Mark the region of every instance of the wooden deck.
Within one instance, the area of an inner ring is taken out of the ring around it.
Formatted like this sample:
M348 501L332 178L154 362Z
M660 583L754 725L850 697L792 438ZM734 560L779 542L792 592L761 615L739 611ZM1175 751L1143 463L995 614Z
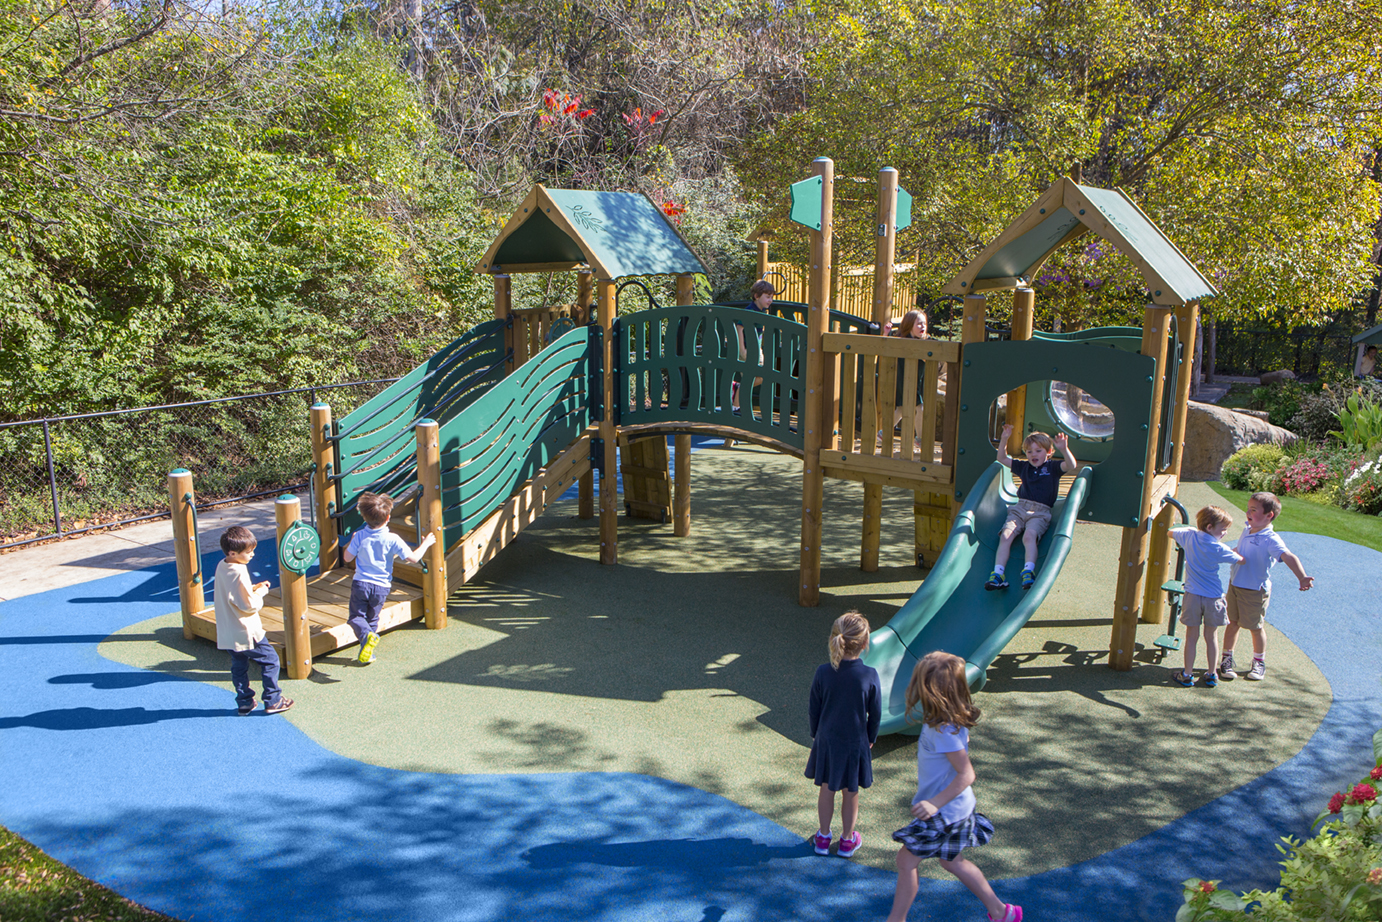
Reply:
M348 568L339 568L307 581L309 632L312 658L316 658L357 643L354 633L346 623L353 571ZM423 617L422 590L396 581L380 614L379 631L383 632ZM261 618L271 643L286 663L281 598L278 588L273 588L266 596ZM193 633L214 643L216 639L215 609L207 608L195 614L191 620Z

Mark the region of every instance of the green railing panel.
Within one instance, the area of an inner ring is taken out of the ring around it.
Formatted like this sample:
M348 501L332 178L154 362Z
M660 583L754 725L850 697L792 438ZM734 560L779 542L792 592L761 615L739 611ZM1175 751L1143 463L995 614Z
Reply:
M481 523L513 495L514 490L567 449L592 423L592 395L598 397L598 326L571 330L440 427L444 539L448 546Z
M879 327L871 321L842 311L831 309L829 313L829 327L832 332L855 333L869 333L878 334ZM809 314L809 307L805 303L781 300L774 300L769 308L769 313L795 321L804 325ZM751 302L747 301L715 302L725 307L748 308Z
M804 443L794 414L803 392L805 326L783 317L719 305L672 306L634 313L619 319L614 350L616 418L621 426L654 423L709 423L741 429L802 449ZM731 384L740 382L740 414L731 410ZM746 357L739 356L737 327L743 327ZM755 378L762 378L761 386L751 387Z

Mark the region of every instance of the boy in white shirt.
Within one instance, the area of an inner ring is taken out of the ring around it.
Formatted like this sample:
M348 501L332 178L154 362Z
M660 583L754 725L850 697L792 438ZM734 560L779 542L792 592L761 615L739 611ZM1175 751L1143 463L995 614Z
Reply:
M293 700L282 696L278 683L280 663L277 653L267 639L259 613L270 584L266 581L251 585L247 564L253 559L257 541L248 528L233 525L223 533L219 541L226 558L217 567L214 584L214 606L217 629L217 647L231 652L231 675L237 698L238 714L245 716L254 710L255 700L249 679L249 662L256 662L261 668L265 711L269 714L283 713L294 705Z
M1219 668L1220 678L1232 680L1238 677L1233 648L1240 629L1247 629L1251 635L1254 652L1252 664L1245 678L1256 681L1265 678L1265 615L1272 585L1267 572L1280 559L1298 579L1300 591L1307 591L1313 586L1314 578L1307 575L1299 558L1288 550L1283 540L1274 531L1272 525L1281 508L1280 500L1271 491L1252 494L1247 507L1246 525L1236 548L1244 562L1233 568L1227 597L1228 627L1225 632L1223 658Z
M415 551L388 527L394 503L390 495L361 492L356 504L367 526L354 532L343 555L344 562L348 565L354 562L356 567L348 608L348 624L356 634L359 645L358 662L366 666L374 661L374 651L379 640L378 625L383 605L392 589L392 572L395 559L400 558L415 564L435 541L435 534L428 534Z

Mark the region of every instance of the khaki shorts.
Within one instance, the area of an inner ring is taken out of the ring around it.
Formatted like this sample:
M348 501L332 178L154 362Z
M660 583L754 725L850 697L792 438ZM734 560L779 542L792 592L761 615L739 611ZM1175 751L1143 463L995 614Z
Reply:
M1227 595L1227 611L1229 621L1243 629L1252 630L1261 629L1265 622L1265 615L1270 596L1270 589L1254 590L1230 586Z
M1225 626L1229 620L1226 603L1224 597L1209 597L1188 593L1184 593L1180 621L1185 626L1199 626L1203 624L1209 627Z
M1009 510L1002 531L1006 532L1010 530L1010 526L1014 526L1012 533L1016 536L1024 532L1032 533L1039 540L1049 527L1053 508L1030 500L1019 499Z

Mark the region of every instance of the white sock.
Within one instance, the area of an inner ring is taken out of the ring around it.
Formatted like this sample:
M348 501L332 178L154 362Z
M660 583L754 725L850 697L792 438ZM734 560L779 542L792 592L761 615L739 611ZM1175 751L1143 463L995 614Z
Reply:
M1025 571L1034 571L1035 567L1035 563L1025 563L1023 569Z
M1261 661L1265 662L1265 653L1254 653L1253 658L1253 662Z
M995 564L994 568L994 572L1001 577L1005 574L1005 565L999 565Z

